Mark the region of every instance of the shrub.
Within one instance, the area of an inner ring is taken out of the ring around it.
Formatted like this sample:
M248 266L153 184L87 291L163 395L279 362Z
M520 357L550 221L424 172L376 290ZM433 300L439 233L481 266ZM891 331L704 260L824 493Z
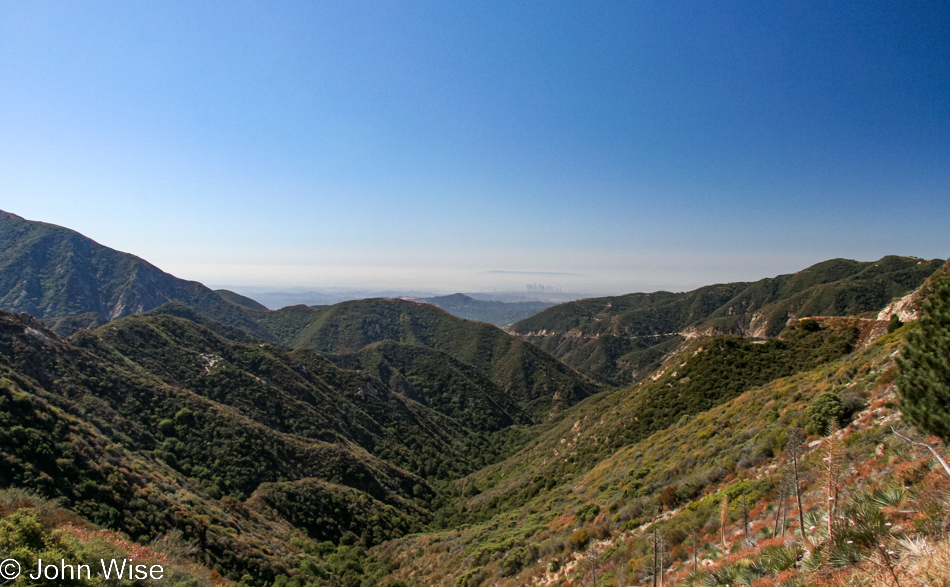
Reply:
M843 393L840 397L843 408L842 421L849 421L858 412L864 409L867 405L866 399L861 393L854 391L850 391Z
M677 494L677 486L674 485L666 487L660 495L659 500L662 505L667 508L673 508L678 504L679 500Z
M174 435L175 431L175 426L174 422L170 419L165 419L160 422L158 427L160 432L163 436L170 436Z
M591 538L590 532L586 527L577 530L569 537L569 543L573 550L582 550L590 542Z
M897 314L892 314L887 327L887 332L892 333L903 325L903 323Z
M579 522L585 522L594 519L600 512L600 506L595 503L589 503L577 509L575 516Z
M841 400L836 393L829 391L823 393L815 398L811 403L807 409L805 431L812 435L821 435L825 433L830 423L833 418L840 420L845 413L845 408Z

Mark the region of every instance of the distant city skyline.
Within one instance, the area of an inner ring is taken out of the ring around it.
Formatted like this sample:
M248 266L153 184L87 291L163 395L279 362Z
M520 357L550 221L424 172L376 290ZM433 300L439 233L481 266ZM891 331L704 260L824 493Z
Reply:
M72 228L112 248L133 253L182 278L248 287L386 289L438 291L522 291L531 283L591 294L690 289L711 283L762 279L838 257L869 261L891 254L945 259L950 246L950 3L801 3L614 2L476 3L264 2L58 3L10 0L0 6L0 210Z

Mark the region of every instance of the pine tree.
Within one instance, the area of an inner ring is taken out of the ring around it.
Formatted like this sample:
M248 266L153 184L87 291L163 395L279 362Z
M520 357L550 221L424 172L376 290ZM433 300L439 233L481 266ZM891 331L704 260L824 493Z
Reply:
M898 392L901 398L900 407L904 419L926 434L937 436L950 443L950 273L945 273L934 281L932 293L924 303L918 329L911 331L898 359L900 370L897 380Z

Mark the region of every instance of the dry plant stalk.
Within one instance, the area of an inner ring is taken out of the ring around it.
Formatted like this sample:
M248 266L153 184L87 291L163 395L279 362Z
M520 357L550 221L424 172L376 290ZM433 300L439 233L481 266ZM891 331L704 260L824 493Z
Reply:
M720 509L720 523L721 545L724 550L726 546L726 528L728 521L729 499L728 495L723 497Z
M801 496L798 462L803 453L802 446L805 438L803 432L798 428L790 428L788 432L787 441L787 448L788 456L792 462L793 468L794 488L797 501L801 536L803 543L809 551L813 550L813 546L805 534L804 511Z
M745 546L750 546L749 535L749 525L748 504L746 496L742 496L742 501L743 527L743 538Z
M889 553L884 545L878 545L877 549L877 553L881 561L881 566L887 570L894 581L896 587L902 587L893 564L891 562Z
M788 490L788 485L787 474L781 476L778 494L778 504L775 513L775 518L773 526L773 537L779 536L780 523L782 522L782 513L786 507L786 497ZM784 528L782 528L782 534L784 534Z
M825 492L828 506L828 542L833 541L833 528L837 508L838 494L838 479L840 472L840 458L837 438L840 428L836 418L832 418L829 427L829 435L822 440L822 451L826 467Z
M786 484L785 487L785 496L783 506L782 518L780 530L780 534L783 535L786 533L788 526L788 519L790 507L789 500L791 496L793 479L792 480L791 472L787 471L785 473Z
M657 582L659 566L659 540L657 528L654 525L653 534L653 578L652 582L654 587L657 587ZM662 578L660 581L660 585L662 585Z

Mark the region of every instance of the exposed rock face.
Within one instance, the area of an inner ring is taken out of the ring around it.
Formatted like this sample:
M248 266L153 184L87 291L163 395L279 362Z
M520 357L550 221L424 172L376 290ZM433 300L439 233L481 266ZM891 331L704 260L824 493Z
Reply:
M769 326L768 318L760 312L755 312L751 318L748 330L748 336L755 338L766 338L768 335L768 324Z
M901 322L907 322L919 319L920 293L919 289L903 297L888 304L877 316L877 320L882 321L889 321L895 314Z

